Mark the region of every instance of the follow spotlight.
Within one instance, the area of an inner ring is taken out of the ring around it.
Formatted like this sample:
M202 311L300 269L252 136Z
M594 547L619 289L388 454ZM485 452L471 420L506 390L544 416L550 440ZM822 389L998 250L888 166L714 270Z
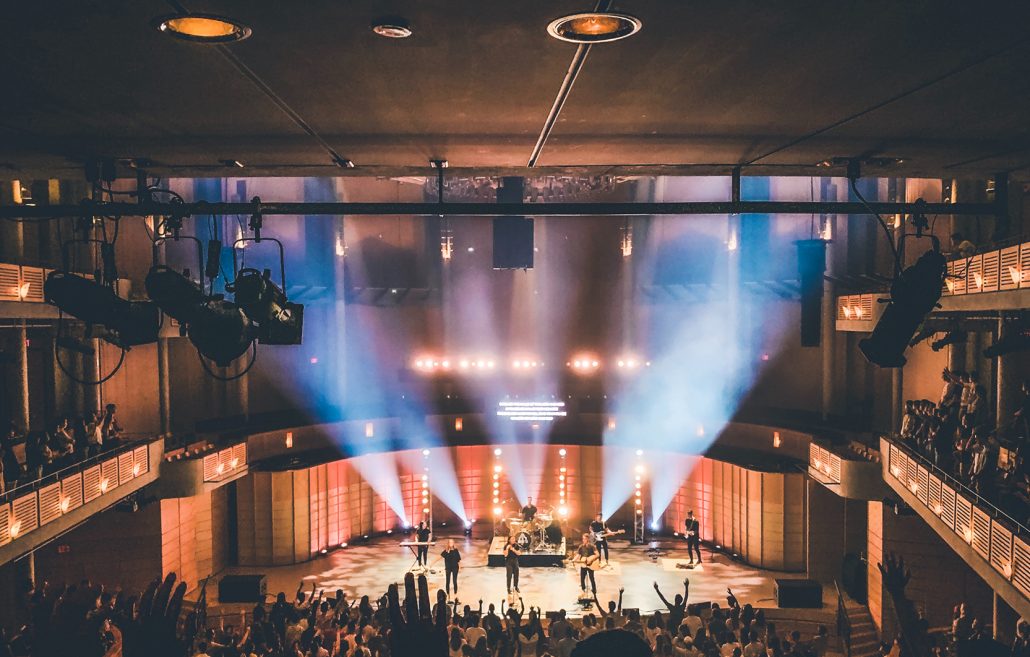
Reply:
M259 342L263 344L280 345L297 345L302 343L304 305L289 302L284 292L270 278L270 270L266 268L263 272L250 268L245 268L240 270L234 283L226 286L229 291L234 292L236 305L240 307L249 320L255 324Z
M113 289L96 282L69 272L53 271L48 276L44 284L44 297L46 301L56 306L62 311L90 325L102 325L106 330L97 336L122 348L156 342L158 335L158 319L157 308L152 302L131 302L116 295Z
M238 306L218 296L207 298L198 285L182 274L166 266L154 266L146 277L145 284L148 294L161 310L181 324L180 332L188 336L200 353L220 366L226 366L248 350L256 336L256 331L250 320Z

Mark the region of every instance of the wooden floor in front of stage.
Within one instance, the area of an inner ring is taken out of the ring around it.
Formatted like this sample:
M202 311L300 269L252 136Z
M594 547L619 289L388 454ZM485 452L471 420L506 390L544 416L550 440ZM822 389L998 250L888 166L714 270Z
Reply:
M671 539L659 542L664 552L654 560L647 552L647 546L630 546L626 541L612 541L611 567L596 573L598 596L603 603L618 596L619 587L625 587L624 606L647 612L657 610L661 605L652 585L657 582L668 599L682 591L684 577L690 578L690 602L713 601L725 606L726 588L731 587L742 604L750 603L756 607L775 607L774 580L778 578L805 578L804 574L787 574L754 568L721 554L713 554L703 548L704 566L690 571L675 568L675 561L688 558L682 543ZM367 595L374 597L384 592L390 583L401 583L413 560L412 552L398 544L403 537L391 536L349 546L303 564L274 567L234 567L211 579L207 588L209 606L217 606L217 582L225 574L263 574L267 576L267 590L271 600L276 592L285 591L290 599L301 580L309 590L312 583L330 595L341 587L349 597ZM573 617L588 612L576 604L580 592L578 568L571 564L564 567L522 567L520 589L526 606L538 606L545 610L567 609ZM464 604L476 605L479 599L499 605L505 594L505 570L486 566L490 537L470 539L459 535L454 537L462 554L458 598ZM446 536L437 535L437 544L430 552L435 571L428 575L431 589L444 588L444 573L438 557L446 542ZM824 612L835 608L835 594L824 586ZM248 609L254 605L233 605L234 609Z

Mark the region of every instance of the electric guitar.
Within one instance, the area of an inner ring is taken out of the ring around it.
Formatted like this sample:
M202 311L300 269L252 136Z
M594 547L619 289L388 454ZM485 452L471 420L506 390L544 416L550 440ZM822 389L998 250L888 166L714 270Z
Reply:
M612 536L620 535L625 533L624 528L619 530L604 530L596 532L591 532L592 537L592 541L595 543L600 542L605 539Z

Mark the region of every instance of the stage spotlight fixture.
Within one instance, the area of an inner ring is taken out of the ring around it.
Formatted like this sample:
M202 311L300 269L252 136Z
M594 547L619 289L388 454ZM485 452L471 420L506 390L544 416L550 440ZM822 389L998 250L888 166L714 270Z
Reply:
M983 355L987 358L996 358L1003 355L1016 352L1030 350L1030 327L1024 326L1020 328L1014 327L990 346L983 350Z
M946 333L944 337L931 343L931 348L935 353L950 345L964 343L967 338L967 333L962 330L954 330Z
M938 331L935 327L929 326L923 326L913 337L910 341L908 346L913 347L917 345L917 344L934 336Z
M44 284L44 297L46 301L56 306L62 311L90 325L101 325L107 330L97 335L106 341L123 348L156 342L159 328L157 307L151 302L132 302L118 297L112 289L96 282L69 272L53 271L48 276Z
M939 300L947 269L946 258L935 248L923 254L916 263L905 269L892 283L890 301L869 338L859 341L859 348L870 362L884 368L902 367L906 362L903 353L919 326L933 309Z
M200 287L186 276L168 267L160 265L152 268L144 282L149 297L163 311L182 325L181 332L186 335L202 355L214 361L220 366L226 366L249 349L255 336L255 328L240 308L218 296L207 298Z
M270 279L271 272L268 268L261 272L252 268L243 268L238 273L235 282L226 286L227 291L234 292L236 304L240 306L249 319L256 324L260 344L283 345L296 345L302 343L304 305L289 302L284 292Z
M255 338L253 325L239 307L229 301L215 297L203 304L188 329L188 337L202 355L214 361L218 366L225 367L248 351Z

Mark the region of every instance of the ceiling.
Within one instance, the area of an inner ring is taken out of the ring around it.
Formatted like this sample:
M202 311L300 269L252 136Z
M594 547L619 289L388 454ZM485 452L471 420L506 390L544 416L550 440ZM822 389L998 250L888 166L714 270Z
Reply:
M228 14L254 28L250 39L223 48L182 42L156 32L149 21L176 9L162 0L59 0L9 4L0 27L0 55L6 64L0 114L0 178L73 175L88 158L146 158L152 172L170 175L225 175L221 160L240 160L247 175L401 175L425 173L429 159L445 158L453 169L522 173L576 47L550 38L544 28L555 16L591 8L591 0L543 0L517 3L482 0L182 0L189 11ZM539 160L542 171L673 172L724 173L739 164L749 173L826 173L815 164L836 157L902 158L901 164L872 165L866 172L951 177L978 176L1005 170L1026 179L1030 169L1030 3L897 1L757 3L749 0L623 0L614 7L642 18L643 31L628 40L594 46ZM392 13L409 19L415 35L407 40L385 40L369 30L371 20ZM331 151L355 162L349 171L332 165Z

